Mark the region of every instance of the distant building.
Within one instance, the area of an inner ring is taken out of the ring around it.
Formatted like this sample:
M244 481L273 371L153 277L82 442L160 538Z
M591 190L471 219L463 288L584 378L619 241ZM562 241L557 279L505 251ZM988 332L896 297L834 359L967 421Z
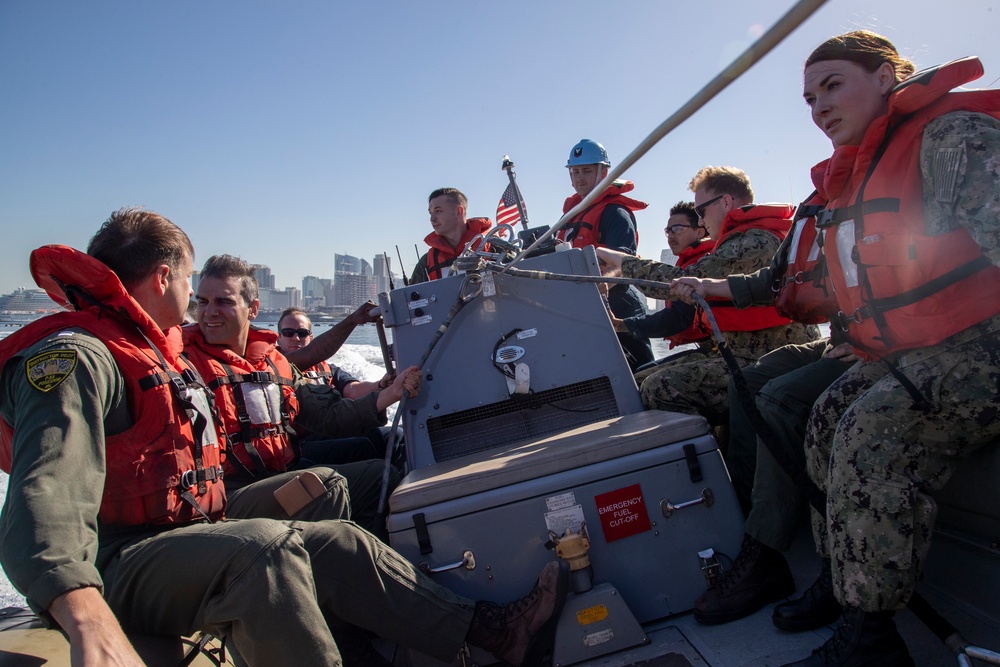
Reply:
M270 267L263 265L254 265L255 274L258 284L261 289L266 289L275 290L275 278L272 273Z
M357 274L338 274L335 279L334 290L336 303L332 305L355 307L359 306L369 299L374 300L377 294L373 276Z
M372 272L375 283L375 288L377 293L389 292L390 274L390 268L386 260L385 254L375 255Z
M292 307L301 307L302 299L300 289L293 287L288 287L283 290L277 290L264 288L259 290L260 310L265 311L280 311Z

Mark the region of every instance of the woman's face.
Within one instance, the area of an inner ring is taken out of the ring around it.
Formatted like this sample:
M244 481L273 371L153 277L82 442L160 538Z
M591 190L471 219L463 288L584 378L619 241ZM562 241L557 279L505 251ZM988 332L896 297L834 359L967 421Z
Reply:
M805 68L803 96L810 108L813 121L831 140L835 147L860 144L869 125L876 119L886 113L888 95L895 84L895 73L891 64L886 62L873 72L867 72L860 64L844 60L831 60L814 63Z

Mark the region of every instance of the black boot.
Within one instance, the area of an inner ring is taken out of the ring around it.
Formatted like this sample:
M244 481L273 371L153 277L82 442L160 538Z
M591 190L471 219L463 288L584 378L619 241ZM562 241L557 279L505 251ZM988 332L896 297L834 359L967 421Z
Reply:
M840 616L842 609L833 592L831 565L830 559L824 559L820 574L816 580L804 593L800 598L776 606L773 612L772 619L773 624L780 629L790 632L800 632L815 629L836 622Z
M726 623L750 615L767 604L787 597L795 591L794 581L786 561L782 554L745 534L740 551L732 566L718 583L710 587L695 603L693 615L698 622L708 625Z
M488 651L504 662L514 666L539 664L546 650L550 647L568 590L569 566L564 560L549 562L543 569L533 589L525 597L502 606L491 602L477 602L467 638L468 643Z
M841 621L831 638L804 660L784 665L783 667L912 667L914 663L892 619L894 612L865 612L857 608L849 607L844 610Z

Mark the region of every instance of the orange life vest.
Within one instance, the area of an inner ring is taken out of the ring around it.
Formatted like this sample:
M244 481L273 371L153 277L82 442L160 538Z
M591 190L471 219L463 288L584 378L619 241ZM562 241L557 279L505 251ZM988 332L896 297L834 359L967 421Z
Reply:
M692 265L711 252L715 244L711 239L704 239L683 249L678 256L676 266L683 268ZM670 343L669 349L685 344L698 342L705 339L707 335L700 327L693 324L683 331L666 338ZM665 307L670 307L669 300Z
M815 224L815 215L824 208L825 201L815 192L796 209L793 233L787 237L778 252L778 263L780 275L776 275L773 287L777 312L798 322L814 324L828 321L838 310L834 296L826 283L825 260L820 243L820 236Z
M298 402L294 391L292 366L276 348L277 336L274 332L253 327L249 329L245 356L241 356L221 346L209 344L196 324L183 327L185 353L213 391L219 415L219 435L225 446L224 469L227 476L260 478L286 471L289 465L298 458L291 425L298 410Z
M466 229L456 247L452 247L444 237L432 232L424 240L430 248L427 254L427 272L428 280L436 280L444 277L444 269L451 266L455 260L465 249L466 245L472 241L477 235L486 233L492 226L492 221L486 217L474 217L466 220ZM472 249L477 250L478 246Z
M743 233L752 229L760 229L772 234L782 241L786 238L791 226L794 207L789 204L752 204L729 211L721 227L719 237L715 242L713 250L717 248L730 236L736 233ZM787 324L792 320L779 314L774 306L753 306L743 309L737 309L731 300L721 299L706 299L721 331L751 331L771 328ZM695 327L699 328L706 336L712 333L711 325L705 312L699 308L695 321Z
M31 253L31 271L38 285L60 304L71 303L81 311L54 314L31 323L0 342L0 367L14 354L53 333L69 328L80 328L100 339L111 353L123 377L133 424L122 433L106 436L106 474L99 519L105 526L133 526L187 523L196 520L222 518L225 502L220 452L208 408L207 392L196 373L180 359L180 335L176 327L165 335L129 295L113 272L95 258L65 246L45 246ZM1 422L0 427L0 468L10 470L12 435L17 426Z
M867 358L876 359L893 352L933 345L1000 312L1000 267L994 266L965 228L935 235L927 234L923 203L923 183L918 162L924 130L930 121L950 112L962 110L1000 118L1000 90L947 92L953 88L983 75L979 59L967 58L917 74L898 85L888 99L888 113L870 125L860 146L839 147L827 165L821 193L829 200L828 208L817 216L817 225L824 230L824 245L830 278L840 311L832 321Z
M334 376L332 369L326 361L322 361L317 364L307 369L300 371L305 381L312 384L332 385L332 380Z
M594 203L561 228L556 234L558 239L571 243L573 248L581 248L589 246L599 246L599 227L603 211L610 205L620 205L629 210L630 214L648 207L647 203L623 195L635 189L634 182L616 179ZM584 199L578 194L574 194L565 200L563 210L564 215ZM638 232L635 236L636 248L638 243Z

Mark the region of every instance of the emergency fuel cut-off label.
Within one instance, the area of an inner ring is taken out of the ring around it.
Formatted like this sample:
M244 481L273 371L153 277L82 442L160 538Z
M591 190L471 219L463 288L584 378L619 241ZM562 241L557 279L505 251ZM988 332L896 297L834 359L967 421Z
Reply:
M606 542L610 542L650 530L651 524L639 483L626 487L594 496L599 518L602 526Z

